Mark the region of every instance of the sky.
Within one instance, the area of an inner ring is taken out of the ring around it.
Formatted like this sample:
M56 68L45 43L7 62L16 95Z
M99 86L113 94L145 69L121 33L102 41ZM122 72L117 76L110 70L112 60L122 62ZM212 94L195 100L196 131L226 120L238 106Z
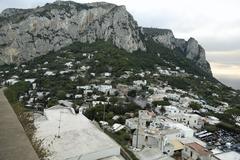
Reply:
M107 2L114 3L120 5L125 5L127 9L134 17L140 26L164 28L171 29L174 33L175 37L187 39L193 36L205 49L207 58L211 65L214 76L226 84L236 88L240 89L240 8L240 0L146 0L104 0ZM31 8L40 5L40 6L48 2L52 2L55 0L0 0L0 11L6 8ZM94 2L100 0L73 0L82 3Z

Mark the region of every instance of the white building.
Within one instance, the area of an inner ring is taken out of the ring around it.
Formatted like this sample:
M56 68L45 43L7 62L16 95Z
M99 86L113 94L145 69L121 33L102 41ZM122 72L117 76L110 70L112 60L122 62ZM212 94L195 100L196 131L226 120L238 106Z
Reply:
M145 148L139 151L139 149L136 149L136 151L134 153L139 160L173 160L175 159L167 155L162 153L158 148L151 148L145 147Z
M147 82L146 80L135 80L137 81L133 81L133 85L138 86L142 86L140 85L144 86L148 83Z
M164 106L165 110L166 110L165 114L169 115L173 115L181 113L180 112L179 108L178 108L175 106Z
M66 65L69 69L70 68L73 66L72 62L69 62L65 63L65 67Z
M182 159L185 160L190 160L188 159L195 160L211 160L212 154L212 152L206 149L206 148L195 142L191 143L185 144L185 146L182 152Z
M117 132L123 129L125 126L118 123L114 123L116 124L113 124L112 128L113 132Z
M201 129L203 127L204 123L204 118L196 114L177 114L173 115L168 115L168 117L174 120L174 121L182 123L192 128Z
M146 110L139 110L139 114L138 112L139 116L139 126L142 128L146 128L147 126L147 122L153 121L151 120L156 116L154 112L150 112Z
M23 81L33 83L36 81L36 78L32 78L30 79L26 79Z
M111 75L111 73L107 72L106 71L103 75L106 77L110 77Z
M171 100L178 101L179 101L180 97L180 95L175 93L173 94L167 94L167 98Z
M171 106L164 106L165 110L166 110L165 114L171 116L175 116L176 114L180 114L191 113L192 111L192 109L191 108L187 108L177 107L173 105L169 105Z
M234 151L228 151L230 152L219 153L214 155L214 157L210 160L240 160L240 154Z
M110 92L112 89L112 85L98 85L93 87L95 88L99 91L105 93Z
M185 138L183 137L189 138L193 137L194 133L194 130L180 123L168 121L166 121L162 124L165 126L171 128L179 129L181 133L181 138Z
M212 125L216 125L216 124L220 123L220 121L217 117L211 116L209 116L206 118L206 122Z
M92 101L92 106L94 107L99 104L104 105L108 104L108 102L100 101Z
M49 159L60 160L91 160L102 159L110 157L119 156L120 154L120 146L110 138L91 123L84 115L80 114L76 114L72 108L60 106L58 105L44 110L44 116L38 117L35 121L35 125L37 129L36 134L37 138L44 139L44 145L49 149L52 154L50 155Z
M126 127L130 129L136 129L138 126L138 118L129 118L131 119L126 119L125 124Z
M165 100L163 99L167 96L166 95L165 93L160 94L159 92L158 94L154 94L150 96L149 95L148 102L159 101Z
M9 79L7 80L6 80L4 84L10 85L14 85L15 83L19 82L19 80L13 79Z
M133 147L141 149L146 147L153 148L158 148L161 152L165 152L169 155L173 155L174 151L174 147L170 142L175 139L180 137L181 135L180 131L177 129L168 129L162 130L154 128L150 128L146 129L140 128L140 129L135 131L133 135L132 144Z
M46 76L55 76L56 74L54 72L50 71L47 71L43 74Z
M79 89L87 90L91 89L91 86L89 85L85 85L87 86L78 86L76 87L79 91Z

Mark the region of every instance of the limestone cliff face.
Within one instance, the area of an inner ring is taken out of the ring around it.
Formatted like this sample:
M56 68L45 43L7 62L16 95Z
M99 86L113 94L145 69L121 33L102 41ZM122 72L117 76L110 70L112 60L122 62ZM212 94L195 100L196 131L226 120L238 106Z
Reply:
M56 51L63 47L68 45L75 41L88 42L93 42L98 39L111 40L117 47L122 48L130 52L140 49L141 50L145 50L145 46L141 40L139 34L138 25L131 15L127 12L124 6L119 6L112 4L102 2L98 3L81 4L73 2L56 2L34 9L29 9L25 10L21 9L5 9L0 16L0 61L8 64L13 63L18 63L27 61L33 58L47 53L52 50Z
M170 49L174 49L176 48L180 50L186 57L187 58L195 62L196 62L197 66L198 66L205 71L209 73L211 73L211 69L209 64L206 59L205 55L205 51L201 45L199 45L197 41L193 38L191 38L187 41L186 41L183 39L179 39L175 38L172 31L170 30L165 29L149 28L144 28L143 31L143 33L146 37L151 38L156 42L161 44Z
M175 38L171 30L148 28L144 28L141 33L136 21L133 18L127 11L125 7L103 2L82 4L69 1L58 1L47 5L32 9L14 9L12 8L4 10L0 15L0 64L21 63L32 59L35 57L46 54L51 51L56 51L76 41L91 43L99 39L106 40L104 41L110 40L118 47L130 52L138 50L146 51L146 48L142 40L150 37L156 42L163 45L168 48L173 49L178 48L189 59L194 61L199 67L208 72L211 73L210 66L206 60L204 50L195 39L191 38L187 41Z

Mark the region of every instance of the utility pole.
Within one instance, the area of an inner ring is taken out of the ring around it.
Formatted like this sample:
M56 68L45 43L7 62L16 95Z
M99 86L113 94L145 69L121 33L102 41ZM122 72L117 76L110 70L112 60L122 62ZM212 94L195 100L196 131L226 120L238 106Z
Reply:
M59 120L58 133L57 138L60 138L60 133L61 121L61 110L60 112L60 116Z
M105 121L105 103L104 105L104 110L103 117L103 121Z
M137 130L136 144L136 148L138 148L138 144L139 132L139 121L140 117L138 116Z

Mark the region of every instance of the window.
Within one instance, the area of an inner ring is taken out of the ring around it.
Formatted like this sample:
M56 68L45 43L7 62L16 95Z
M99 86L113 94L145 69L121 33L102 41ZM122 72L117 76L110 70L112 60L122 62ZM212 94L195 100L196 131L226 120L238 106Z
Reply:
M190 154L191 158L193 156L193 152L191 150Z

